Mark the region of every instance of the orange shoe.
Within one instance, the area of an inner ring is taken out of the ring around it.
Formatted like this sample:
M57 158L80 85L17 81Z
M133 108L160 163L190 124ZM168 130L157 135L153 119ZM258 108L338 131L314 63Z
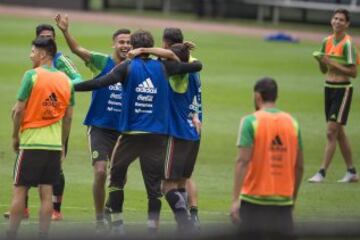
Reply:
M30 215L29 210L28 208L25 208L24 212L23 219L28 219ZM9 219L10 217L10 211L8 211L3 214L4 218Z
M63 220L63 216L62 213L54 210L52 214L51 219L53 221L59 221Z

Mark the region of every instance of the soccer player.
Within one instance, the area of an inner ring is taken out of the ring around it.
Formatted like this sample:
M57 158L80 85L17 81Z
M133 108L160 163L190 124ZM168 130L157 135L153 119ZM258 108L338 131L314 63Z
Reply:
M104 229L104 214L105 192L105 186L107 174L107 163L111 157L112 152L116 142L120 134L117 130L117 127L122 109L122 86L120 82L116 84L96 90L92 91L92 99L84 124L88 126L89 145L91 150L92 163L94 171L93 193L98 233ZM79 45L73 36L69 33L69 21L67 15L63 16L59 14L55 17L56 24L62 32L72 52L81 58L91 70L96 79L110 72L114 67L124 61L127 57L127 53L131 49L130 40L130 30L126 29L119 29L112 35L113 52L111 56L106 54L99 53L88 50ZM120 201L123 202L123 194L121 194L122 197Z
M264 78L257 81L254 87L254 99L256 112L241 119L237 144L239 149L235 165L234 183L231 210L231 216L234 223L240 221L241 239L287 239L293 237L293 225L292 212L303 174L303 162L302 141L298 122L289 114L276 109L277 85L274 79Z
M200 136L202 121L202 107L201 88L200 73L180 76L173 76L170 80L171 92L175 99L173 99L173 108L174 118L178 121L182 122L181 129L179 125L172 124L171 133L170 134L174 137L172 140L175 147L178 143L180 147L176 150L180 153L184 150L181 142L184 140L189 142L187 147L189 151L187 156L181 154L184 159L182 160L175 160L186 163L182 178L178 185L178 190L181 194L186 202L186 204L189 209L192 222L198 229L200 225L198 214L197 188L194 180L190 178L192 173L199 149L200 145ZM184 38L181 29L177 28L165 28L163 34L163 48L170 49L175 44L184 43ZM180 97L184 100L189 96L184 95L185 91L188 94L195 94L191 100L191 102L188 106L196 111L193 119L189 121L188 116L178 114L176 109L181 108L181 103ZM188 59L189 62L196 60L191 56ZM195 134L193 127L197 130L197 134ZM190 91L186 91L188 86ZM187 129L185 133L183 129ZM190 131L193 133L189 135Z
M173 209L178 222L183 218L182 214L187 212L187 195L185 190L185 186L193 171L200 143L200 136L201 122L199 119L200 111L200 107L198 99L201 95L199 74L197 73L179 75L170 77L169 82L170 111L169 126L169 158L166 159L165 168L165 180L163 184L163 190L166 197L168 192L174 192L179 198L178 202L185 202L184 206L177 205L177 209ZM192 43L186 42L184 43L178 43L171 45L169 50L161 48L141 48L130 51L129 56L135 56L144 53L151 54L161 58L172 59L183 62L189 62L190 56L190 51L196 46ZM195 221L192 212L191 217L194 226L199 222L197 217ZM182 227L189 227L185 225L179 225ZM199 229L198 223L195 229ZM181 232L183 229L179 229Z
M351 78L356 78L357 74L357 66L359 63L359 58L351 38L346 32L350 24L350 19L349 12L344 9L339 9L335 11L331 21L331 25L334 33L324 39L321 47L320 54L315 57L318 62L321 72L326 74L325 89L325 112L327 124L327 141L322 164L320 170L312 177L308 181L314 183L319 183L323 181L326 175L326 172L329 167L335 152L337 143L338 143L347 168L346 174L338 182L346 183L351 182L357 182L359 178L353 163L352 152L348 138L345 132L345 127L349 114L353 91Z
M56 55L56 45L54 40L50 38L38 38L32 42L32 50L30 56L34 69L27 71L24 75L14 108L12 113L13 123L13 149L18 155L14 169L14 194L10 210L10 215L9 226L7 234L10 239L15 238L18 228L23 217L26 196L30 187L38 187L41 205L39 215L40 222L39 227L39 238L42 239L47 237L50 224L51 215L53 211L52 196L52 185L60 178L61 159L65 152L66 141L69 135L74 102L73 86L69 78L63 73L53 67L53 60Z
M58 70L63 72L71 79L73 83L78 83L82 81L82 77L77 70L71 60L60 52L58 51L53 59L52 65ZM56 182L53 187L53 206L54 210L52 216L52 220L58 221L63 219L63 216L61 212L61 207L62 201L65 185L65 179L64 174L62 168L61 168L59 181ZM46 38L50 38L54 40L56 35L55 30L51 25L47 24L41 24L36 27L36 37ZM28 196L26 196L24 215L24 219L29 217L28 201ZM66 140L65 151L65 155L67 154L68 140ZM9 211L3 214L5 218L9 218Z
M161 190L160 188L161 180L164 174L164 164L168 151L167 151L169 120L169 92L167 78L169 76L191 72L196 72L201 70L202 66L200 62L188 63L178 63L174 61L162 61L150 59L148 54L143 54L130 61L126 61L114 68L112 72L107 75L96 80L86 81L75 86L76 91L87 91L99 88L120 82L123 84L123 110L119 124L119 130L123 133L119 139L113 154L111 164L110 187L111 187L110 198L110 203L112 211L113 231L116 234L123 221L121 216L122 206L119 205L120 191L123 187L126 174L127 166L138 157L140 158L140 163L149 200L149 214L152 215L151 221L155 229L158 224L161 205ZM148 32L139 30L131 35L130 42L134 49L142 47L147 48L153 47L154 43L152 35ZM171 208L174 209L177 205L177 196L173 196L174 201L168 201Z

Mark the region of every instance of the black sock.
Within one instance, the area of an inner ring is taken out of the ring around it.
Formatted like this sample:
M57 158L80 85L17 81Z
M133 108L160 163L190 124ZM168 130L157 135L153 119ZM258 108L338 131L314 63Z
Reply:
M190 207L190 208L189 212L190 210L190 215L193 216L197 216L198 214L198 208L195 206Z
M55 211L60 212L61 210L61 202L53 202L53 208Z
M353 168L349 168L348 171L348 172L352 174L356 174L356 170L355 167L351 167Z
M183 227L184 225L184 227L188 226L188 216L186 207L185 202L181 194L175 189L168 191L167 193L165 196L165 197L175 216L175 218L178 224L178 226Z
M30 196L26 195L25 200L25 208L28 208L28 203L29 197Z
M187 209L188 205L188 195L185 188L179 188L178 190L182 196L185 202L186 206Z
M108 202L112 213L119 213L123 211L124 193L123 189L118 188L114 187L110 187L109 196Z
M54 184L53 185L53 194L54 198L53 203L53 207L55 211L61 212L62 197L64 192L65 184L65 178L62 170L61 169L60 174L58 181Z
M158 222L160 217L161 205L161 200L156 198L157 199L148 199L148 220L152 220Z
M190 218L192 222L193 226L193 227L198 228L199 228L200 221L199 218L198 214L198 210L197 206L192 206L189 211L190 213Z
M319 171L319 172L324 178L326 176L326 172L325 169L321 168Z
M109 192L109 197L108 202L110 207L112 228L118 228L123 225L123 219L122 215L124 198L124 190L116 187L110 187Z

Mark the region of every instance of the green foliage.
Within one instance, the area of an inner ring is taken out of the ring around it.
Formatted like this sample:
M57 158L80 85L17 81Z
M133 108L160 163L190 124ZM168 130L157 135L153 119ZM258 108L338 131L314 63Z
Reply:
M318 170L322 158L325 142L325 126L323 104L323 78L311 53L318 48L321 43L304 43L294 44L265 42L261 39L199 32L185 32L186 38L195 42L199 48L192 54L203 61L204 69L201 75L203 86L204 124L201 148L194 176L199 188L199 201L200 217L204 224L216 221L228 223L228 211L230 206L234 160L237 152L235 145L240 117L253 111L252 89L255 81L264 75L274 77L280 85L278 107L292 113L300 121L305 151L305 171L304 180L296 206L295 216L299 221L314 220L321 220L329 218L344 219L359 219L360 215L359 203L360 197L358 184L339 184L335 182L345 174L345 165L338 150L325 183L316 185L304 181ZM0 174L0 213L7 210L11 199L12 168L15 156L11 149L11 126L10 113L23 73L32 66L29 60L30 43L34 36L34 27L42 21L31 19L0 17L0 56L1 76L0 100L1 104L0 113L2 120L0 126L0 159L1 163ZM70 222L92 222L94 218L93 203L91 191L93 176L87 145L86 128L81 124L89 103L89 93L76 93L76 108L70 140L70 153L64 164L66 183L63 210L65 218L64 223L56 223L53 228L55 232L64 229L72 229ZM125 194L125 222L145 224L147 204L146 196L137 161L130 169ZM111 54L111 34L119 26L111 25L73 23L70 30L82 45L89 49ZM360 157L360 151L356 144L360 142L360 125L356 124L360 116L358 83L354 80L355 89L353 103L347 130L350 141L353 145L353 155L356 162ZM57 37L59 48L72 58L85 78L91 78L89 71L78 58L70 53L59 30ZM37 191L33 189L30 194L31 220L37 219L38 200ZM162 221L174 222L170 210L164 200ZM158 46L160 46L161 29L150 29L154 33ZM35 227L31 223L24 228L36 233ZM0 229L6 227L5 220L0 218Z

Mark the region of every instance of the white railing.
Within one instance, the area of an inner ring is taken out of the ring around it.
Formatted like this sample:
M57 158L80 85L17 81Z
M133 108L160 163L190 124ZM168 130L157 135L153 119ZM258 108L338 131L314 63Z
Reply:
M357 5L358 0L352 0L348 3L337 3L321 2L297 0L243 0L243 2L249 4L253 5L257 5L257 19L259 22L263 22L265 13L267 7L273 7L272 20L273 23L276 24L279 22L280 14L280 8L293 8L313 10L334 11L335 9L342 8L346 9L351 12L360 13L360 6Z

